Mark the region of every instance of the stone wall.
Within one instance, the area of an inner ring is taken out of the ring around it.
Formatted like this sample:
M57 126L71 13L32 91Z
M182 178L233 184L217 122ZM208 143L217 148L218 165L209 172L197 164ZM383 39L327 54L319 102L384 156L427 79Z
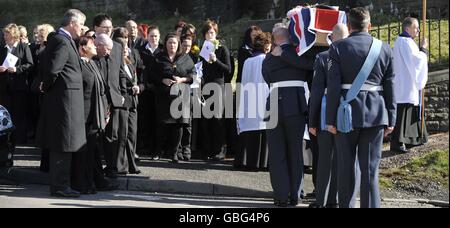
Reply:
M449 70L447 70L431 73L430 73L429 77L429 81L426 88L425 97L427 128L429 132L449 132Z

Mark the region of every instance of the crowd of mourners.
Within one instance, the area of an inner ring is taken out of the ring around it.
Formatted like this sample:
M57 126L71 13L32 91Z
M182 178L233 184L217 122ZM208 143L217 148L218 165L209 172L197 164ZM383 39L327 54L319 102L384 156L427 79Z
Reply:
M427 77L421 74L417 80L397 79L414 71L405 72L405 68L426 65L426 41L419 47L408 47L418 34L418 24L415 18L406 18L397 46L404 45L400 50L383 45L379 51L379 62L353 97L349 98L352 85L366 58L377 42L369 35L370 17L368 10L357 8L348 13L348 25L338 24L333 29L331 46L315 46L302 56L297 55L297 44L292 42L290 29L282 23L276 24L269 34L257 26L250 26L245 32L236 61L220 36L218 23L211 20L205 21L200 29L181 20L163 39L157 25L140 24L130 19L122 27L114 26L112 17L100 13L92 19L91 29L85 26L86 17L81 11L73 9L66 11L59 29L46 24L35 26L30 43L26 27L10 23L3 28L3 40L0 46L0 60L6 62L12 56L18 57L13 67L0 66L0 104L10 111L15 127L15 140L18 145L35 144L41 149L41 171L50 173L51 195L69 197L117 189L117 175L140 174L139 163L141 159L156 161L163 159L173 163L186 162L195 159L218 161L234 157L233 164L235 169L246 171L269 171L274 193L275 206L295 206L304 195L302 190L304 165L303 155L305 132L309 132L308 145L313 151L314 183L317 202L310 207L354 207L356 185L361 185L362 207L379 207L378 168L382 139L393 132L392 149L401 152L407 152L406 146L414 146L427 142L416 133L421 130L418 118L420 110L417 92L425 86ZM190 115L174 116L172 112L174 101L180 98L182 88L188 88L189 104L188 111L191 115L196 107L214 107L232 103L232 117L225 118L222 112L210 117ZM353 107L353 129L349 132L340 132L338 110L340 97L346 94ZM248 113L255 110L264 112L270 109L266 104L277 91L277 125L269 128L266 124L270 117L249 117ZM206 57L199 54L204 42L211 42L216 48ZM248 84L259 85L254 94L240 93ZM220 89L205 94L201 88L207 84ZM231 92L226 88L235 79L238 92ZM251 102L251 97L256 97L257 102Z

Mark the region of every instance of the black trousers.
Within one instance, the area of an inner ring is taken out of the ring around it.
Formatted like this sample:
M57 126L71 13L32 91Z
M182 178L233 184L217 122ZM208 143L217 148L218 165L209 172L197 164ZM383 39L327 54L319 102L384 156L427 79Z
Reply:
M240 145L240 138L237 132L237 122L236 115L237 111L235 107L236 107L236 94L233 94L233 117L231 118L227 118L225 119L226 127L226 136L227 154L230 155L236 155L241 150Z
M33 140L36 136L36 132L38 124L40 112L41 98L41 94L39 93L31 92L29 93L27 109L28 108L27 114L27 118L28 126L27 125L28 132L32 133Z
M204 127L203 131L204 135L203 134L204 140L204 147L205 151L209 157L213 157L220 154L221 153L223 153L223 147L225 143L226 140L225 135L225 124L224 119L220 118L216 118L214 117L210 119L203 119L204 121Z
M102 135L95 133L88 133L87 136L87 147L82 151L73 155L72 164L72 188L84 194L88 193L90 191L94 191L98 188L104 187L108 183L104 176L103 172L101 156L102 148Z
M117 166L118 155L119 141L118 143L119 135L120 113L120 109L112 108L111 113L110 120L106 127L105 131L104 144L104 155L106 163L106 172L113 172L113 173L118 171Z
M317 166L316 193L316 202L318 205L325 206L328 204L337 204L337 179L338 175L337 170L337 156L335 153L335 143L333 135L327 131L319 131L317 137L317 141L319 141L318 147Z
M312 177L314 188L317 188L318 169L319 153L319 146L318 139L317 137L310 134L310 146L312 154L313 163L312 164L312 168L313 174L312 172Z
M48 149L41 148L41 153L40 170L43 172L49 172L50 166L50 153Z
M193 127L192 123L193 123L192 119L190 119L189 124L185 125L182 126L182 138L180 147L182 152L184 156L191 157L192 151L191 147L193 132Z
M72 156L74 154L65 152L55 151L51 151L50 154L50 192L55 193L60 190L62 191L67 189L71 187L71 178Z
M135 158L137 138L137 110L133 108L129 109L121 109L119 113L119 134L118 145L117 168L118 172L134 172L138 170L137 166L135 162Z
M6 98L6 103L5 107L10 113L13 122L15 127L15 138L17 144L27 144L27 120L28 92L15 92L8 91Z
M285 201L289 199L294 200L298 200L303 181L303 139L305 128L305 116L299 115L300 116L284 117L280 117L279 123L275 129L267 130L267 138L269 146L269 168L272 187L274 191L274 197L276 200Z
M357 184L357 167L355 167L357 163L356 159L358 159L361 176L361 187L360 191L361 203L361 208L378 208L381 204L378 182L379 166L381 159L382 145L384 133L384 125L378 127L357 129L347 134L338 133L336 136L336 150L338 161L338 180L339 207L344 208L353 207L352 202L354 198Z
M165 150L166 154L175 160L178 160L179 146L180 148L182 136L182 131L183 125L181 124L174 124L160 123L158 127L158 134L157 147L155 155L158 156L162 156L163 154L163 150Z
M140 155L149 155L153 153L156 148L156 128L157 128L155 100L154 91L145 90L139 97L138 112L139 119L138 117L137 142L137 153Z
M240 145L241 145L240 149L235 155L234 163L233 164L235 168L246 168L250 170L260 169L264 169L268 168L268 146L266 134L266 130L261 130L257 131L242 132L239 136Z

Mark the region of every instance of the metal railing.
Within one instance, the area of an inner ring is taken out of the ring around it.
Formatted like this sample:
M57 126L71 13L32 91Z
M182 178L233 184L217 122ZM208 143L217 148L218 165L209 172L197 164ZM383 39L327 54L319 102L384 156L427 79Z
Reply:
M444 56L442 50L448 48L448 15L444 16L443 17L441 9L433 9L432 18L427 20L426 35L428 41L429 59L430 59L429 63L430 67L437 69L448 67L448 55ZM395 41L402 31L402 22L405 17L401 16L383 15L383 25L379 25L373 26L371 32L370 30L371 35L389 44L393 47ZM419 22L421 33L425 31L422 30L422 24L419 13ZM416 41L419 43L421 42L422 33ZM443 42L446 42L445 47Z

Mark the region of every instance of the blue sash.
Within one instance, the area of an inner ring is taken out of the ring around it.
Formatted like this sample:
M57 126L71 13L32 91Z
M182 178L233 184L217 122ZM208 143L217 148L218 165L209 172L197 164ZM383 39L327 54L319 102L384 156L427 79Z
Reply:
M345 98L341 97L340 104L337 115L337 131L344 133L349 133L353 131L352 116L352 108L350 102L354 100L360 92L362 87L365 83L379 57L381 50L382 46L382 42L380 40L373 38L373 42L369 53L361 69L353 83Z
M327 130L326 119L326 96L325 94L322 98L321 107L321 130L323 131Z

